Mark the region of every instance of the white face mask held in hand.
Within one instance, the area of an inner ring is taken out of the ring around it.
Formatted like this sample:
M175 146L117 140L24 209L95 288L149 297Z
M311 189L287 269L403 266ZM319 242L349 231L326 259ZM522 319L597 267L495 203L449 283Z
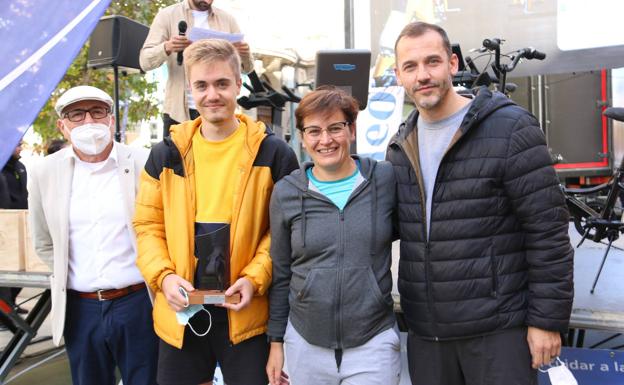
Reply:
M544 373L548 373L551 385L579 385L573 375L564 363L560 359L558 356L554 361L554 366L552 362L548 369L544 370L540 368L538 369Z
M212 321L210 312L203 307L203 305L193 305L189 306L188 295L185 289L180 286L179 290L181 294L185 297L186 301L185 309L176 313L177 322L181 325L188 325L190 329L196 336L201 337L207 335L210 330L212 325ZM190 323L190 319L197 313L203 310L208 314L209 318L209 325L207 329L204 333L197 333L194 329Z
M71 141L73 146L81 152L87 155L97 155L103 152L106 147L108 146L111 141L110 123L107 125L100 123L86 123L86 124L73 128L70 132Z

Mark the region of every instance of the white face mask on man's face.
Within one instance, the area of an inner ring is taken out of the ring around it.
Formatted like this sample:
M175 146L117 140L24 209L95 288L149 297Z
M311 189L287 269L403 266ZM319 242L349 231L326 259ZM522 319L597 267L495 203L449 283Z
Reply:
M86 124L73 128L70 132L70 137L72 145L81 152L87 155L97 155L103 152L108 145L110 144L111 140L110 123L107 125L100 123L86 123Z

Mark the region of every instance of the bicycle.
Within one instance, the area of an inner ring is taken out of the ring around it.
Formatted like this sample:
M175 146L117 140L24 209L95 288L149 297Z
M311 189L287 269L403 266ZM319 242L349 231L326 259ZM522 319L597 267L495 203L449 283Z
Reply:
M504 44L504 39L497 38L483 39L482 47L476 50L476 51L482 54L474 58L466 56L465 61L470 70L468 71L460 71L454 76L453 85L461 85L469 89L473 89L483 86L497 85L496 88L508 96L518 87L514 84L506 81L507 74L514 70L521 60L545 60L546 54L537 50L531 46L506 53L501 53L501 45ZM479 71L474 61L481 56L490 56L490 62L493 55L494 60L491 64L492 76L485 70ZM502 63L501 56L509 59L508 63Z
M622 219L622 213L616 211L616 202L624 192L624 155L609 182L590 188L567 188L562 186L568 208L576 229L582 236L577 248L587 239L597 243L607 240L608 244L602 259L599 270L594 280L590 293L593 294L613 242L619 238L620 233L624 233L624 223ZM613 120L624 122L624 108L609 107L603 111L603 115ZM606 193L607 197L604 204L598 201L583 202L578 196L591 196L602 193Z
M624 156L620 165L609 182L590 188L566 188L563 184L561 187L564 193L570 216L576 230L581 234L582 238L577 247L581 246L586 238L600 244L604 239L608 241L606 250L603 256L599 270L594 280L590 293L593 294L607 257L614 241L619 238L619 234L624 232L624 223L621 218L622 213L617 210L616 203L620 195L624 196ZM522 58L542 60L547 55L532 48L525 48L505 54L501 54L500 49L503 40L496 38L483 40L483 47L476 51L495 57L491 67L494 77L490 76L488 72L478 70L470 57L466 57L466 63L471 71L460 71L454 78L454 85L462 85L473 90L480 86L498 85L498 89L508 95L514 91L516 87L506 83L506 75L514 70ZM608 108L603 113L606 117L620 121L624 121L624 108ZM604 203L598 200L586 199L589 197L606 193L607 197ZM509 57L510 63L506 64L501 64L501 56ZM553 158L553 164L558 160ZM586 198L580 200L581 196Z

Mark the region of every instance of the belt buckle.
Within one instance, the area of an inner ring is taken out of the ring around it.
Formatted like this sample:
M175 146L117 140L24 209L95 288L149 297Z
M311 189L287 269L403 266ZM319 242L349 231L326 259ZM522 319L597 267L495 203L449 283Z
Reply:
M96 292L97 294L98 299L99 301L103 301L108 300L102 297L102 292L106 291L102 289L101 289Z

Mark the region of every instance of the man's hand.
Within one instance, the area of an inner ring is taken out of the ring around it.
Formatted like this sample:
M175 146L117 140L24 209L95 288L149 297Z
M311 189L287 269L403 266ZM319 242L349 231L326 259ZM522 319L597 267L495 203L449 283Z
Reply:
M250 54L250 50L249 46L246 42L240 41L241 42L236 42L232 43L235 48L236 48L238 52L241 57L245 57L249 55Z
M183 287L188 293L195 290L192 284L176 274L169 274L163 279L161 287L163 293L170 307L177 312L182 310L188 306L188 300L180 293L179 288Z
M271 344L269 357L267 363L266 370L269 380L270 385L288 385L289 383L287 374L283 372L284 356L283 343L279 342L272 342Z
M178 52L182 51L192 43L188 40L186 36L174 35L171 39L165 42L165 50L168 56L173 52Z
M553 358L560 355L561 351L561 341L560 334L555 331L549 331L529 326L528 329L527 339L532 359L532 365L533 369L537 369L539 366L549 364Z
M253 285L249 279L243 277L239 279L225 291L225 296L230 296L236 293L240 293L241 299L238 304L233 304L225 303L220 305L231 310L238 311L244 308L249 304L254 293L254 289Z

